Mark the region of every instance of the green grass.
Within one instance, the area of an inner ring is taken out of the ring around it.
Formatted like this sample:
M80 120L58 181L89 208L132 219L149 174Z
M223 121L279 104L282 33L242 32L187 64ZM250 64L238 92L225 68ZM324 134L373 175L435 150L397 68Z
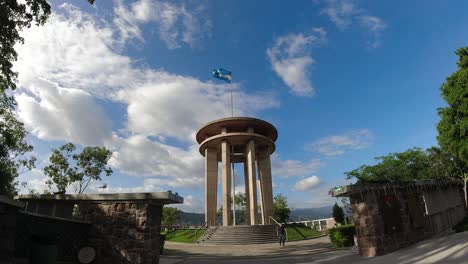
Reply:
M198 231L197 233L197 237L195 240L195 236L196 230L190 229L185 229L181 230L177 230L174 232L170 233L166 235L166 241L179 242L189 243L193 243L197 240L204 234L205 230L203 229Z
M300 227L288 226L290 227L286 227L288 240L291 241L299 240L317 237L322 235L322 233L318 231L312 229L308 227Z

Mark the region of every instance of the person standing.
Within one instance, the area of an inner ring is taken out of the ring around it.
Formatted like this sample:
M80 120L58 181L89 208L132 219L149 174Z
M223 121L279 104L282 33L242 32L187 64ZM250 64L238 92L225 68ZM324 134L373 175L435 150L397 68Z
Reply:
M287 238L287 233L286 228L284 223L283 223L278 227L277 231L277 234L279 238L279 242L280 246L285 246L285 242Z

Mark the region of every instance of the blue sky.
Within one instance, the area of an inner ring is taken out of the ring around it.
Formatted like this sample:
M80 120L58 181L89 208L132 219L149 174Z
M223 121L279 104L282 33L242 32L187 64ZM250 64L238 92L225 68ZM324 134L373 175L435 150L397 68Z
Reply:
M204 163L193 135L201 125L214 119L229 116L229 86L210 77L210 70L221 66L233 72L235 114L262 118L274 124L279 130L276 153L272 159L274 192L286 194L292 208L325 206L335 202L328 194L328 188L349 183L342 173L372 162L374 157L418 146L425 148L436 144L437 107L444 105L438 89L449 74L456 70L455 50L468 42L466 31L468 20L464 12L468 7L467 1L364 1L338 0L294 1L287 5L284 1L158 1L140 0L135 2L125 1L97 1L92 7L84 1L69 2L53 1L53 13L45 27L34 27L24 32L25 44L18 46L19 58L15 66L19 74L19 89L15 92L18 102L18 115L30 132L29 140L39 161L36 169L21 176L21 181L27 181L30 188L40 191L46 188L41 170L46 165L51 149L70 141L82 146L104 145L114 152L110 162L115 174L103 180L108 186L107 190L98 189L99 183L92 185L88 192L177 191L187 202L180 207L185 211L202 212L204 204Z

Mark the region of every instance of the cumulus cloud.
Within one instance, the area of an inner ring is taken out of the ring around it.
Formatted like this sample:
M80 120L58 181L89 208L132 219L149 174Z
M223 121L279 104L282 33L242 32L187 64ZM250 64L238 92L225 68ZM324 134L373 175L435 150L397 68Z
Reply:
M307 162L296 160L283 160L278 157L278 155L273 155L272 160L272 173L275 177L286 178L292 177L303 176L312 173L317 172L319 167L323 165L322 161L318 159L313 159Z
M298 191L302 192L309 191L319 186L321 183L320 179L316 176L311 176L298 181L296 183L293 189L294 191Z
M377 48L381 43L381 35L388 25L380 18L369 14L369 12L364 9L357 7L353 0L324 0L325 6L321 9L320 14L326 15L340 30L345 30L351 26L355 21L371 35L367 41L367 46L370 48Z
M320 139L309 144L307 148L311 151L317 152L326 156L335 156L343 154L348 151L361 149L369 147L372 143L374 139L374 135L369 129L365 129L351 131L340 135L333 135Z
M226 116L229 111L229 88L225 85L217 85L188 76L177 75L163 70L140 66L130 57L119 53L119 24L102 21L98 22L94 17L68 4L61 6L62 15L53 13L44 27L33 27L24 31L25 44L18 46L18 60L14 65L19 74L18 113L32 134L41 139L70 141L84 145L104 145L114 152L109 164L117 171L127 175L148 177L144 186L130 188L111 185L108 190L158 190L157 186L203 188L204 163L194 139L195 132L202 124L216 118ZM267 94L251 94L244 91L240 85L233 84L235 96L243 99L237 106L240 110L237 114L247 113L255 115L258 111L279 105L275 98ZM113 132L111 123L98 98L124 105L126 113L120 119L123 128ZM152 15L143 13L144 9L136 7L130 11L143 20ZM182 31L180 39L191 37Z
M20 119L31 133L39 138L47 140L57 140L72 141L84 145L103 145L106 139L111 136L111 122L102 109L95 101L91 95L83 91L76 89L63 88L52 82L44 80L38 79L29 86L29 93L21 93L16 98L18 105L18 114Z
M312 33L308 34L301 33L297 34L290 34L276 38L273 47L267 49L267 55L273 69L276 73L290 89L293 94L300 96L312 96L314 93L314 89L309 79L310 69L314 61L310 54L310 49L311 47L323 44L326 40L326 31L322 28L313 28Z
M155 23L160 38L166 45L168 49L175 49L180 48L182 43L187 44L192 47L199 45L203 39L211 37L211 21L204 15L205 7L198 3L176 3L172 1L161 1L141 0L134 3L129 6L125 6L122 0L117 0L114 9L115 17L114 22L117 26L119 30L121 39L124 42L131 38L135 38L144 41L140 27L144 23Z

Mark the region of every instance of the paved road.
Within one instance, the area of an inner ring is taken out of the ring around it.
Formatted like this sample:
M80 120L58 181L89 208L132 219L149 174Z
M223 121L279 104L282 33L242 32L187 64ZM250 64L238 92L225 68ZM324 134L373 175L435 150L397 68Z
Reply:
M465 232L435 239L427 240L405 249L400 250L384 256L372 258L364 258L357 255L357 251L352 249L338 250L332 248L327 237L287 243L285 247L280 247L276 244L232 246L222 246L175 243L167 242L165 248L166 248L165 255L161 256L160 263L164 264L207 263L253 264L274 263L288 264L291 263L315 263L332 264L336 263L383 264L414 264L431 263L464 264L468 264L468 232Z

